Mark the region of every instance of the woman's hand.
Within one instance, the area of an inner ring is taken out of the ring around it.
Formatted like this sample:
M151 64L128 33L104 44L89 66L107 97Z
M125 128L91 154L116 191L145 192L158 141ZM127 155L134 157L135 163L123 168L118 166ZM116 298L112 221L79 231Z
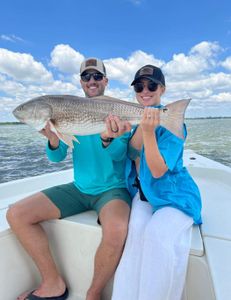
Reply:
M155 108L146 107L144 110L144 112L143 116L141 120L140 126L142 130L143 133L153 133L154 129L158 126L159 126L160 122L160 110Z

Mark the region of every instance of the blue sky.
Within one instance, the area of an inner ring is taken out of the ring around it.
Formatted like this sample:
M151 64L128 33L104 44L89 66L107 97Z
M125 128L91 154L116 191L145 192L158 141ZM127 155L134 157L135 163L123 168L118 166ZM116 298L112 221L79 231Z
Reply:
M231 4L230 0L180 1L122 0L85 1L69 0L42 0L38 1L24 0L18 1L9 0L1 1L0 20L0 121L14 121L11 111L15 106L36 96L44 94L68 94L83 95L79 83L79 65L84 58L94 56L103 59L105 63L110 83L106 94L134 102L134 94L129 84L137 69L146 64L150 63L161 67L166 77L167 90L163 98L164 104L186 97L193 99L187 111L187 116L191 117L210 116L231 116Z

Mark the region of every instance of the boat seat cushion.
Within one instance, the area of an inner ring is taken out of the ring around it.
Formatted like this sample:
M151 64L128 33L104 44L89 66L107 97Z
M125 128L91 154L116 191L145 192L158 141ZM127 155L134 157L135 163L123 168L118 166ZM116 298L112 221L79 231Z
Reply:
M88 211L83 213L71 216L64 219L63 220L87 225L90 226L100 227L97 222L97 214L93 211ZM203 244L201 235L200 228L197 224L193 226L191 244L190 255L199 256L203 256L204 252Z

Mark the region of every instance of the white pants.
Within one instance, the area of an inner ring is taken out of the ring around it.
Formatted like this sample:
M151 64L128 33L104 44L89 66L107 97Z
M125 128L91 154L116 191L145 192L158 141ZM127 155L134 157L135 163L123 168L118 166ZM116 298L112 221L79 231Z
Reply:
M141 201L138 193L133 200L128 235L123 254L115 274L112 300L180 300L183 290L187 268L188 259L191 242L191 234L193 219L177 209L166 207L159 210L153 214L151 205L147 202Z

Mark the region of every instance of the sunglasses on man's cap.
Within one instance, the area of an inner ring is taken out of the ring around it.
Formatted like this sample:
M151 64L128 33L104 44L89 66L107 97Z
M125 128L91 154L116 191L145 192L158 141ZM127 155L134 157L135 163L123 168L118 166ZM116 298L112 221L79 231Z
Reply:
M97 72L95 73L84 73L80 76L82 81L87 82L89 82L91 78L92 76L95 81L101 81L103 79L104 75L101 73Z

